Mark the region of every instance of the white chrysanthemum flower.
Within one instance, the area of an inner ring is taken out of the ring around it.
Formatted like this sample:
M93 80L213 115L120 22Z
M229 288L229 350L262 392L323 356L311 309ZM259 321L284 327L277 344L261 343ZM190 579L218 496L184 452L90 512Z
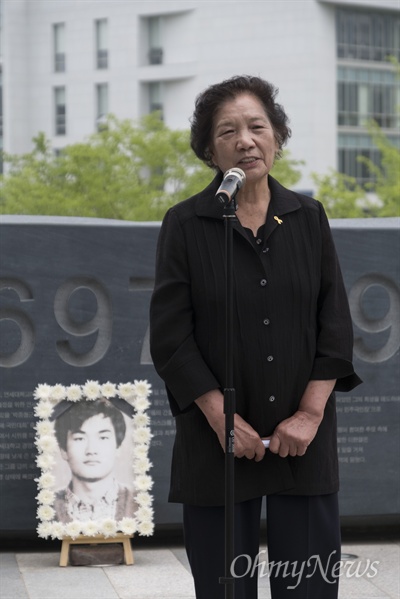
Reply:
M48 505L42 505L38 507L37 511L37 515L40 520L45 521L49 521L53 519L55 515L55 512L53 508Z
M36 464L41 470L45 471L50 469L54 466L55 462L55 459L53 455L46 453L45 453L38 455L36 458Z
M133 439L135 443L140 444L149 444L152 437L152 435L149 428L147 427L137 427L133 432Z
M55 452L58 446L57 443L55 436L51 435L45 435L38 437L35 442L37 447L39 450L44 452L51 453Z
M153 502L153 498L149 493L145 492L138 492L135 498L137 503L141 506L145 507L149 507L151 506Z
M117 392L117 388L116 385L110 382L107 382L101 386L101 390L102 396L106 398L107 399L109 399L116 396Z
M83 523L82 524L82 531L84 535L89 536L94 536L98 534L99 532L99 523L95 521L91 520Z
M78 521L74 520L75 521L70 522L65 525L65 532L67 536L72 538L73 539L77 538L80 535L81 531L82 523Z
M55 493L52 491L48 489L41 489L37 496L37 498L38 502L44 505L52 505L55 499Z
M66 387L60 384L55 384L52 388L50 396L50 401L54 403L57 403L66 398Z
M44 472L38 479L35 479L35 483L36 481L39 489L50 489L54 488L55 482L55 478L52 474L48 472ZM45 456L39 456L42 458ZM38 463L37 465L40 467Z
M148 415L144 413L140 412L133 417L133 423L135 427L145 427L149 426L150 422L150 419Z
M152 466L152 464L148 458L140 458L135 460L134 459L133 468L134 472L138 474L145 474Z
M150 407L150 403L148 399L145 397L141 396L137 396L133 401L133 405L135 409L139 412L142 412L146 410Z
M118 530L120 530L123 534L128 535L132 535L136 532L138 524L135 518L131 518L125 517L119 522L118 526Z
M135 486L138 491L150 491L153 485L153 481L152 478L148 475L143 474L136 477L134 482Z
M51 537L54 539L62 539L66 534L65 529L65 525L60 522L54 520L51 524L52 528L51 533Z
M147 522L143 522L139 523L138 528L138 533L142 536L150 536L153 534L154 530L154 524L151 522L145 521Z
M139 459L144 458L148 456L149 449L149 445L147 444L137 444L134 449L135 457Z
M39 384L34 391L34 399L41 401L49 401L52 389L51 385L46 384Z
M134 387L136 395L146 397L151 394L151 384L146 380L134 380Z
M100 384L96 381L92 380L88 380L83 386L83 393L88 400L94 400L98 399L101 395L101 389Z
M106 519L101 523L100 530L101 534L102 534L106 537L115 536L115 535L117 531L117 525L114 519Z
M152 507L148 506L143 506L139 507L136 513L136 516L138 520L142 522L145 521L149 521L153 519L154 511Z
M78 402L82 397L82 389L79 385L73 384L66 388L66 397L69 401L74 402Z
M50 401L40 401L34 408L34 412L35 416L43 420L48 419L51 415L53 411L53 407Z
M53 434L53 426L51 422L47 420L40 420L42 421L38 421L35 425L35 429L38 437Z
M118 385L118 392L119 396L127 401L133 400L135 398L136 392L135 394L135 389L132 383L122 383Z
M44 538L48 538L52 533L52 525L51 523L46 521L47 522L41 522L37 527L37 532L39 537Z

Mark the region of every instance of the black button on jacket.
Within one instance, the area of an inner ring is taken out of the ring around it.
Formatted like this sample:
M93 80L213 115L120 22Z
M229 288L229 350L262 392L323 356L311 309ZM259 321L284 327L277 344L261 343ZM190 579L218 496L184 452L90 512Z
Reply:
M361 382L352 366L352 327L347 298L327 218L321 204L313 199L288 190L269 176L271 198L262 244L254 244L238 221L234 225L233 238L234 266L234 381L237 411L262 436L271 435L277 425L295 412L309 379L337 379L336 390L348 391ZM223 207L214 197L221 179L217 177L204 191L171 208L164 218L158 242L155 286L150 308L151 352L155 368L165 382L172 412L176 419L176 432L171 475L170 501L199 505L222 505L224 501L224 453L215 434L193 400L215 388L224 389L225 363L225 239ZM267 451L261 463L244 458L235 460L235 484L236 502L267 494L278 493L309 495L335 492L338 488L338 472L335 399L333 393L327 403L324 417L317 434L304 456L281 458Z

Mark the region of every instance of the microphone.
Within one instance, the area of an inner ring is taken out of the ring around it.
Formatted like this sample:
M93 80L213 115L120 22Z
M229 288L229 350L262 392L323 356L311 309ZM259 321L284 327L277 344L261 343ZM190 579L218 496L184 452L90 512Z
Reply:
M239 168L234 167L230 169L225 172L222 183L216 193L216 197L222 204L228 203L234 198L239 190L243 185L245 183L246 177L245 173Z

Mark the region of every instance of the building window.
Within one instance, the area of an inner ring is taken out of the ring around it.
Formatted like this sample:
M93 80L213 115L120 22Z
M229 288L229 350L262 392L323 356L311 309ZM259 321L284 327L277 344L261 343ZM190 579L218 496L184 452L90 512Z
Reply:
M104 128L106 124L106 120L109 109L109 102L108 83L96 84L96 127L98 131Z
M347 134L343 133L339 135L339 147L338 151L339 167L339 171L357 179L357 182L362 185L371 180L371 174L367 166L358 158L363 157L372 160L375 164L380 165L380 154L376 147L374 147L369 136L365 134Z
M3 92L2 81L2 72L0 68L0 174L4 173L3 172L3 156L2 152L3 148L3 95L2 90Z
M55 87L54 90L55 117L55 135L66 135L66 92L65 87Z
M0 0L0 57L2 56L3 50L3 7L2 0Z
M96 67L99 69L108 69L108 23L107 19L95 20L96 53Z
M3 91L2 76L2 72L0 68L0 140L2 140L3 136Z
M363 127L373 118L382 128L396 129L400 124L398 108L400 104L400 90L395 72L388 70L361 69L339 66L338 71L338 125L342 126Z
M357 179L357 182L362 185L371 181L372 177L369 168L360 160L360 156L370 159L373 163L379 167L381 166L381 156L379 151L368 134L364 133L344 133L339 133L338 150L339 168L340 172L345 173ZM390 142L400 150L400 137L395 135L388 136Z
M148 31L149 49L148 53L149 63L153 65L156 64L163 64L163 51L161 39L162 31L162 24L160 15L155 17L151 17L147 19L148 27Z
M163 119L163 91L161 82L153 82L149 84L149 112L151 113L156 111L160 112L161 119Z
M65 23L59 23L54 25L53 26L53 37L54 59L54 68L55 72L64 72L66 69L65 41Z
M365 12L353 10L338 9L337 14L337 52L338 58L384 62L388 60L388 56L393 56L400 60L399 38L400 34L400 16L375 12Z
M389 57L400 58L400 17L396 14L347 9L337 9L337 50L338 62L337 77L338 167L340 172L356 178L359 184L365 184L373 181L374 176L359 157L369 158L377 167L381 166L381 156L368 134L367 127L368 123L373 120L384 130L393 144L400 146L399 124L400 91L395 69L389 61Z

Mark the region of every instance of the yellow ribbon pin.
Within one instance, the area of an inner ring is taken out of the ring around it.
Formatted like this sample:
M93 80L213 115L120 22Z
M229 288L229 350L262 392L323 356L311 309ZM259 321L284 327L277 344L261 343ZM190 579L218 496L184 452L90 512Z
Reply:
M274 220L276 220L279 225L282 224L283 221L277 216L274 216Z

